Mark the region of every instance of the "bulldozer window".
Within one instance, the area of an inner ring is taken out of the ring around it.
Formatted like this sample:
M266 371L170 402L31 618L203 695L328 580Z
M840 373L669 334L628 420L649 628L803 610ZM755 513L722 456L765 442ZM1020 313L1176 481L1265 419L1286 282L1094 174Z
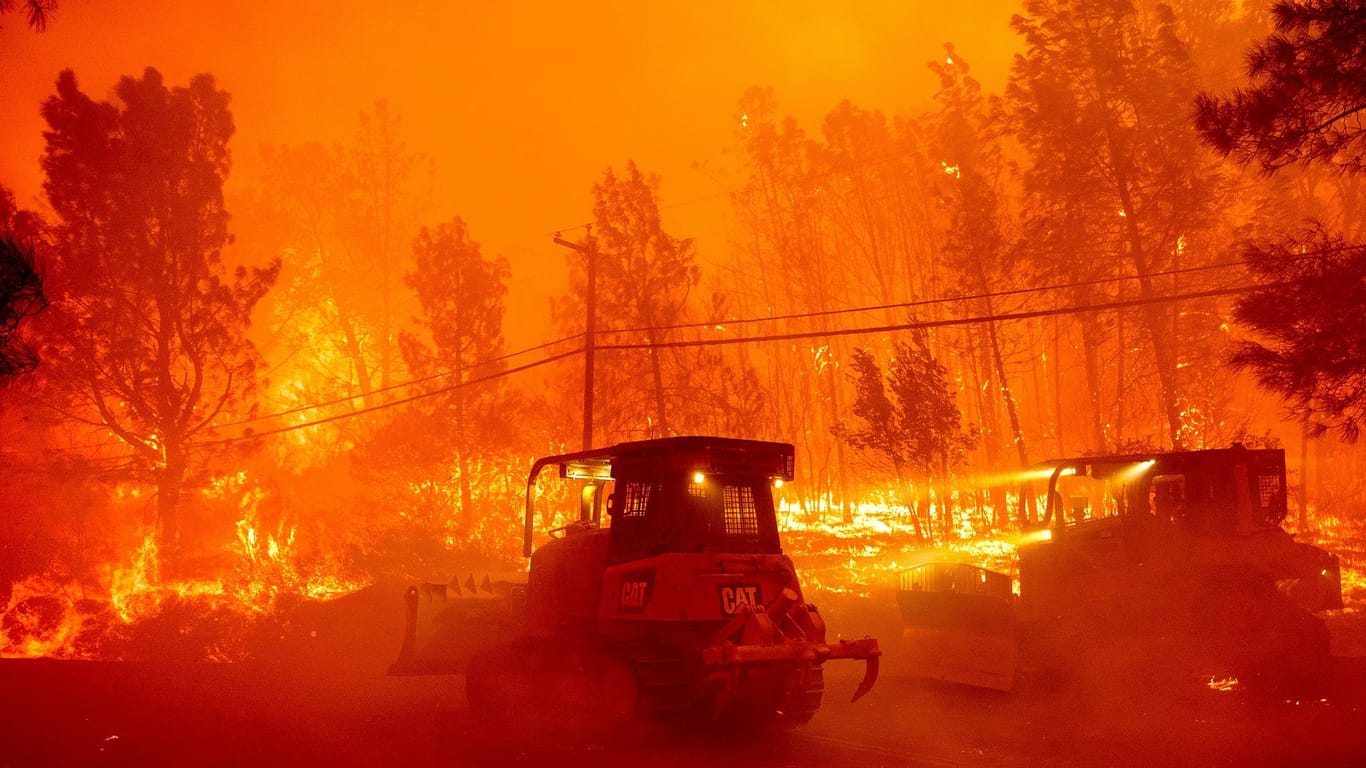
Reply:
M723 532L724 536L757 541L759 534L759 524L753 489L751 486L725 485L723 489Z
M1161 475L1153 477L1149 487L1150 507L1159 520L1174 522L1183 525L1187 524L1187 513L1185 487L1185 477L1181 475Z
M781 553L769 484L765 479L708 476L700 483L689 475L651 482L618 480L615 494L618 498L612 526L611 561L620 562L666 552L703 552Z
M766 481L757 481L746 478L722 480L719 485L719 498L713 497L708 518L708 539L710 548L719 551L752 552L780 552L770 486Z
M631 518L642 519L646 517L653 496L657 495L659 488L658 483L626 482L622 494L622 501L616 516L620 518L627 519Z
M1278 474L1261 474L1257 476L1258 508L1256 512L1257 524L1266 527L1278 526L1287 514L1287 500L1282 476Z

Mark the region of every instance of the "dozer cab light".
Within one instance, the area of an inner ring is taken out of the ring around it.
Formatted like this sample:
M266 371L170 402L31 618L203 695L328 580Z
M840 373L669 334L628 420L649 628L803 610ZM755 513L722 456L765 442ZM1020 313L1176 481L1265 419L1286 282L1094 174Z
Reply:
M902 572L898 598L904 621L905 662L914 675L1009 690L1018 666L1038 668L1132 648L1168 661L1269 679L1312 678L1325 670L1329 657L1327 626L1313 613L1342 607L1338 557L1299 541L1281 527L1287 511L1284 452L1279 450L1236 447L1224 449L1051 460L1026 473L1019 495L1018 596L1012 589L1012 577L960 563L930 563Z
M814 605L805 602L794 565L782 551L773 500L773 485L794 479L794 448L786 444L713 437L674 437L548 457L534 462L528 480L523 553L531 559L526 585L489 585L487 595L504 594L517 623L510 639L475 650L466 667L467 691L472 707L512 711L534 700L569 709L586 706L620 715L703 717L730 716L794 723L806 722L820 706L824 691L822 665L832 659L864 660L868 668L852 699L864 696L876 681L880 652L876 639L828 640L825 623ZM458 655L451 652L457 619L427 621L439 628L434 641L420 637L421 612L440 614L445 602L416 586L408 591L408 631L394 673L454 671ZM557 536L534 551L536 478L553 465L563 478L586 480L580 520L553 533ZM604 501L610 524L598 525Z

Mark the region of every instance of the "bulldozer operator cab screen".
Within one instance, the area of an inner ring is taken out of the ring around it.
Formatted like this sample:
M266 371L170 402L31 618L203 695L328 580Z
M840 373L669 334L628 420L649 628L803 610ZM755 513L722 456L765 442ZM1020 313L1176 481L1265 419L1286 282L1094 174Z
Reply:
M711 552L781 554L770 480L751 476L709 475L699 472L657 476L625 476L618 479L608 497L611 537L609 556L610 562L621 562L662 553Z
M1135 524L1153 519L1197 536L1216 536L1277 528L1286 515L1286 487L1283 452L1277 449L1249 450L1241 447L1194 452L1080 459L1063 463L1051 481L1051 508L1066 528L1118 517Z

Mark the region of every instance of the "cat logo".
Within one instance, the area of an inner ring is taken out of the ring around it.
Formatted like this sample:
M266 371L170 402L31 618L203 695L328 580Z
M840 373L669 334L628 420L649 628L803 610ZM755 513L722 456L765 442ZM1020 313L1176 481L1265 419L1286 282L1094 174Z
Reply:
M758 585L724 585L719 587L719 593L722 612L726 615L733 615L740 611L743 606L756 606L761 604Z
M652 585L654 576L653 572L646 572L625 575L621 582L617 596L618 600L618 610L624 612L642 612L649 600L652 590Z

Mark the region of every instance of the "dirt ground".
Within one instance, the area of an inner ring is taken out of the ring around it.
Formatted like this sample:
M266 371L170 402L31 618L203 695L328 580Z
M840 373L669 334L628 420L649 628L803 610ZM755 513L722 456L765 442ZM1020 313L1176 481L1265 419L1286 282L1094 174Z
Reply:
M882 678L872 693L854 705L846 702L862 673L861 664L828 664L826 703L810 725L786 732L757 732L745 724L717 721L690 732L603 721L590 728L565 728L526 723L497 726L465 706L463 675L388 678L384 673L398 646L397 612L388 596L370 595L342 602L315 618L306 643L283 647L273 660L237 664L0 660L0 768L39 766L495 766L512 764L567 766L1014 766L1366 766L1366 656L1338 656L1331 682L1311 692L1258 691L1248 685L1217 691L1205 681L1161 674L1161 670L1107 671L1103 659L1066 684L1026 679L1015 693L1001 693L919 681L897 672L895 639L887 636ZM1330 622L1336 636L1360 631L1356 616L1337 616Z

